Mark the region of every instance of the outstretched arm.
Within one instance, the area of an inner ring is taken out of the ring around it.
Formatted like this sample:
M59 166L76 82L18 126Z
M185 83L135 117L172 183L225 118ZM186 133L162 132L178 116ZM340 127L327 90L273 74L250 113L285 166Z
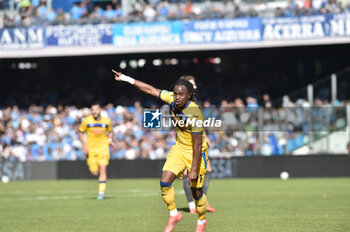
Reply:
M158 97L161 90L154 87L146 83L135 79L125 75L120 72L118 72L114 70L112 70L115 76L115 80L127 82L133 85L142 91L153 96Z

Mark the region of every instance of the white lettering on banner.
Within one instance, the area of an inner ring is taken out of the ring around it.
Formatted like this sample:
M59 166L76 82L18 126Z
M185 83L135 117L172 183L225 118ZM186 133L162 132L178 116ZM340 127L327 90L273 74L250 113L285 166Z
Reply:
M113 32L112 25L108 24L102 24L100 25L90 25L78 26L74 25L68 26L48 26L46 30L46 34L47 38L54 37L52 38L57 39L57 44L60 46L72 46L76 45L91 46L102 45L102 40L101 42L103 36L112 36Z
M142 45L171 45L180 44L181 42L181 40L180 35L176 34L170 34L166 35L159 35L141 36L139 38L139 44Z
M136 37L130 36L114 36L113 40L114 44L115 45L119 47L128 46L135 46L137 45L137 41Z
M204 43L211 42L212 40L213 32L209 31L196 32L192 32L188 31L183 33L183 37L184 43Z
M248 28L249 24L249 21L247 20L220 20L216 21L203 21L195 22L193 25L194 29L197 30L201 31L208 30L227 29L238 28Z
M4 29L0 39L0 44L11 44L12 42L12 41L9 31L5 29L5 31Z
M224 29L239 28L248 28L249 25L248 20L226 20L224 21L219 21L218 24L220 29Z
M171 26L169 25L158 25L148 26L145 24L146 25L138 26L125 26L123 30L123 34L126 36L142 35L163 34L167 34L171 33Z
M31 48L39 48L44 47L44 33L42 28L40 28L36 30L32 29L28 29L28 40L27 42L29 43Z
M35 48L40 48L44 47L44 30L41 28L30 28L26 29L22 28L16 28L12 29L4 29L2 30L2 34L0 36L0 48L7 49L14 49Z
M343 20L332 20L330 21L331 31L331 36L349 36L350 34L350 19L349 19L345 21Z
M313 24L309 23L299 24L287 24L283 25L279 24L274 25L268 24L265 26L264 33L264 40L282 40L297 39L320 38L325 36L325 33L321 22L317 22Z
M216 21L198 21L200 22L195 22L193 25L194 29L197 30L216 30L217 28L217 26Z
M14 43L17 43L22 44L26 42L26 36L25 29L14 29Z
M226 42L241 41L245 41L260 40L260 32L257 28L256 30L235 30L217 31L215 32L214 39L215 42Z

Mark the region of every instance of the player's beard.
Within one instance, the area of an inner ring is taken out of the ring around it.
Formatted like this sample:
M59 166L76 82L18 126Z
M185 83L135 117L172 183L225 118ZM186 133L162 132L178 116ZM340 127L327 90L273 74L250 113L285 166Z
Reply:
M96 118L94 115L92 115L94 119L94 120L98 121L101 117L101 115L99 113Z

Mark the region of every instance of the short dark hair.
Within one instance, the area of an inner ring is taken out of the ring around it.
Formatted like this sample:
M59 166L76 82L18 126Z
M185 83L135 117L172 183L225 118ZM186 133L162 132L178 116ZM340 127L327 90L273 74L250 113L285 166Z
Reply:
M99 105L97 106L101 107L101 105L99 101L94 101L91 103L91 107L95 105Z
M188 91L190 96L190 100L194 100L195 95L197 94L197 90L194 89L192 83L191 84L188 80L182 79L181 78L179 79L173 84L172 83L171 89L173 90L176 85L181 85L186 87Z

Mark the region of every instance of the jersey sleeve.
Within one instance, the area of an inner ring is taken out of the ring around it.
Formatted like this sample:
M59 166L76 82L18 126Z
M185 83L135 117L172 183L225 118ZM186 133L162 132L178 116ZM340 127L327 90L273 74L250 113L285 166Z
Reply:
M83 119L81 124L79 128L79 131L84 133L85 131L86 133L87 128L87 124L86 119L87 118Z
M165 90L161 90L159 94L159 98L163 101L168 104L172 104L171 103L173 100L173 92L170 92Z
M204 132L204 129L203 122L204 124L203 117L202 113L198 107L194 107L191 111L190 115L188 115L188 118L193 122L191 129L191 133L194 134L200 134Z

